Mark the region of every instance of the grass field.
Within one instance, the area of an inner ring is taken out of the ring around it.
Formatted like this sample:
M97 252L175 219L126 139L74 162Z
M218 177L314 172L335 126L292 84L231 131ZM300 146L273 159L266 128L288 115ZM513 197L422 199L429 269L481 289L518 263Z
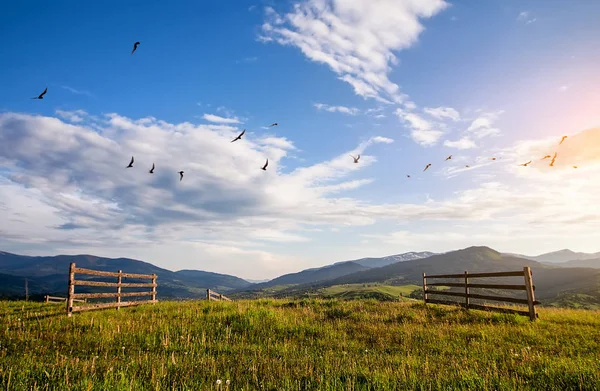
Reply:
M401 296L408 297L413 291L422 289L422 287L415 285L394 286L379 284L367 284L354 284L336 285L324 288L319 290L319 294L324 297L331 298L358 298L371 295L377 295L386 296L392 299L399 299Z
M516 390L600 390L600 312L541 308L539 320L533 323L524 317L479 312L410 302L311 300L266 300L227 302L167 302L135 308L79 313L68 319L62 312L63 306L18 302L0 302L0 389L5 390L302 390ZM217 379L223 380L219 389Z

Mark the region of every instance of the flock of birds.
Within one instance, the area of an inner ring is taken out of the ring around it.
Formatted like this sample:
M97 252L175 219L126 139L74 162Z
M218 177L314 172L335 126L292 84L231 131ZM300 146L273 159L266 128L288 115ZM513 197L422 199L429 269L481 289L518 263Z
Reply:
M546 155L540 160L551 159L549 166L553 167L556 160L557 154L555 151L553 156L549 155ZM231 142L232 143L240 140L245 133L246 129L244 129L238 136L234 138ZM44 91L36 97L31 99L44 99L44 95L48 92L47 86ZM134 43L131 54L135 53L141 42L138 41ZM355 163L358 163L360 158L360 153L356 156L350 155ZM265 164L260 168L265 171L266 171L269 162L267 157ZM134 157L132 156L130 163L125 168L132 168L134 163ZM533 162L531 160L527 162L519 165L526 167ZM149 171L150 174L153 174L155 169L155 165L153 162L152 167ZM183 179L184 171L179 171L178 173L180 176L180 181ZM432 164L428 163L424 168L423 172L430 168ZM559 145L563 143L567 136L563 136L559 144ZM452 155L450 155L444 160L447 161L452 159ZM278 126L278 123L274 123L269 126L270 127ZM489 159L492 160L497 160L496 156ZM465 168L470 168L470 165L465 165ZM409 178L411 178L410 174L405 175ZM573 166L573 168L578 168L577 166Z
M44 99L44 95L48 92L47 86L44 91L36 97L30 99ZM246 129L244 129L238 136L231 141L232 143L236 141L240 140L245 133ZM138 41L134 43L131 54L134 54L141 42ZM132 168L135 160L133 155L130 162L125 168ZM269 162L267 157L265 164L260 168L264 171L266 171ZM155 169L155 164L153 162L152 167L149 171L150 174L153 174ZM184 171L179 171L178 173L180 176L180 181L182 180L184 175ZM269 126L270 127L278 126L278 123L274 123ZM359 159L355 159L355 163L357 163Z

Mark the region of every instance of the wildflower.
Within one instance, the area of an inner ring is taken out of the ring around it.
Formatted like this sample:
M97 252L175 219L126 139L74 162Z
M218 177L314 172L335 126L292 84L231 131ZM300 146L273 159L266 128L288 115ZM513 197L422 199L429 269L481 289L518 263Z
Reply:
M228 378L226 381L226 385L230 385L230 381Z
M217 378L216 383L219 387L220 386L222 382L219 378L218 380Z

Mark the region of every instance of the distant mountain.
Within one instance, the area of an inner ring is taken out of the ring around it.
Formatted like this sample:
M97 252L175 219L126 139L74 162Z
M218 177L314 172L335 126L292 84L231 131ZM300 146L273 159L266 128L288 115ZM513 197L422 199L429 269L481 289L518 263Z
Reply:
M339 263L319 268L314 268L305 270L295 273L287 274L276 278L264 283L256 284L250 287L251 290L258 290L270 287L285 285L291 285L306 284L333 279L353 273L369 269L370 268L351 261Z
M384 282L396 285L401 284L422 284L422 273L435 274L459 273L465 270L472 272L490 272L522 269L525 264L537 264L537 262L524 260L520 258L502 256L499 252L487 247L470 247L465 249L449 252L411 261L399 262L386 266L344 276L327 282L333 285L341 284L375 282Z
M535 295L545 305L555 305L590 308L600 305L600 269L567 267L563 268L553 264L548 265L536 261L503 254L487 247L470 247L465 249L449 252L411 261L403 261L378 268L373 268L345 275L337 278L287 287L269 295L277 297L313 297L328 287L338 289L345 286L368 285L372 283L396 286L422 285L422 272L429 274L456 274L466 270L471 272L521 271L525 265L531 267L536 288ZM495 278L494 283L515 283L517 277ZM522 296L520 291L502 291L502 295ZM268 292L262 292L262 297Z
M410 252L378 258L364 258L351 261L344 261L335 263L334 265L346 262L352 262L371 268L376 268L386 266L390 264L401 262L410 261L418 259L426 258L436 254L436 253L426 251L422 252Z
M0 252L0 273L8 275L7 280L16 281L10 286L0 283L0 295L10 295L14 290L12 286L18 287L23 286L20 281L26 278L31 279L30 290L33 294L56 294L64 296L67 290L68 272L70 263L74 262L79 267L97 270L115 272L121 269L125 272L141 274L157 274L158 280L158 298L192 298L205 297L207 288L222 293L251 286L252 284L242 279L228 275L192 270L184 270L175 272L160 268L149 263L137 260L125 258L112 259L88 255L66 255L34 257ZM90 287L81 287L81 292L89 291Z
M596 253L589 253L575 252L571 250L567 249L557 251L543 254L535 256L530 256L518 254L509 254L511 255L540 262L547 263L562 263L570 261L588 260L600 258L600 252Z
M591 268L600 269L600 258L596 258L594 259L584 259L574 260L566 262L563 262L554 264L555 266L562 267L572 267L587 268Z

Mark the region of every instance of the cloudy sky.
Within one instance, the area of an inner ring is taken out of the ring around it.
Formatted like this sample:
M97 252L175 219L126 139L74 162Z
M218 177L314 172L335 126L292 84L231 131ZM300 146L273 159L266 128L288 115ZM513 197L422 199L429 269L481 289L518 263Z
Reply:
M416 251L447 251L474 245L487 245L500 251L535 254L567 248L577 251L600 251L600 24L600 1L572 1L567 9L562 2L489 0L484 2L429 0L238 0L234 1L130 2L12 2L4 6L0 21L0 250L30 255L87 254L141 259L172 270L191 268L260 279L343 260ZM43 100L30 99L49 87ZM554 165L542 157L557 154ZM245 128L241 141L229 142ZM141 42L135 54L130 53L135 41ZM362 155L357 165L349 155ZM268 171L259 170L268 157ZM134 167L125 169L133 154Z

